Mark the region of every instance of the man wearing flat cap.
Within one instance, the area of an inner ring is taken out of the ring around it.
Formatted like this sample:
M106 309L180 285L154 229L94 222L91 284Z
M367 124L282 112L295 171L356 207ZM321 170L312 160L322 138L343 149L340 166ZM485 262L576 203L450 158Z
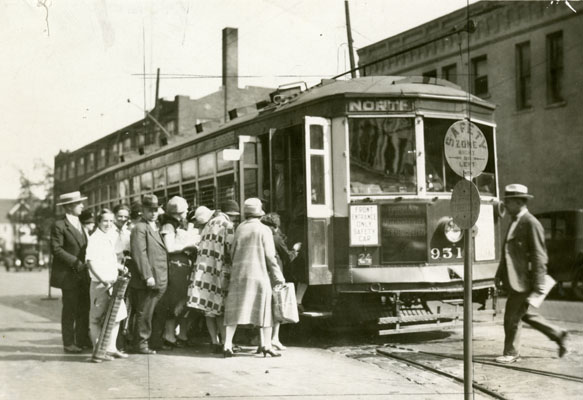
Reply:
M80 192L73 192L60 195L57 204L63 206L66 215L54 222L51 231L51 238L52 264L50 282L51 286L62 289L62 314L61 318L62 338L65 352L72 353L79 353L83 347L90 347L91 343L89 339L89 311L90 307L89 292L90 279L85 261L85 255L87 244L87 236L79 219L84 207L83 202L87 198L81 196Z
M534 197L529 194L526 186L519 184L512 184L505 187L504 204L512 218L512 222L507 232L502 249L501 259L496 276L496 283L498 287L504 287L508 293L504 318L504 324L505 338L503 355L495 359L500 363L513 363L519 359L519 337L522 320L557 343L559 347L559 357L563 357L567 353L566 344L567 331L561 329L548 323L545 319L529 307L533 297L544 296L550 288L545 288L548 258L546 250L544 230L540 222L527 210L527 201Z
M157 196L150 194L143 196L142 205L142 216L136 223L132 230L130 240L131 253L135 268L130 284L132 288L132 303L135 307L135 329L134 345L137 352L143 354L156 354L155 350L151 350L149 341L152 336L158 337L162 330L163 326L153 326L153 322L164 323L159 318L154 322L154 314L156 306L162 297L167 288L168 280L168 265L167 250L161 236L157 222L159 205ZM153 335L153 330L157 332Z

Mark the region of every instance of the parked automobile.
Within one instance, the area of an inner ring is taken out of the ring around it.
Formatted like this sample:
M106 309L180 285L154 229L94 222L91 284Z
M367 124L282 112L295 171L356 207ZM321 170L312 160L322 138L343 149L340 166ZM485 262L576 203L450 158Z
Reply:
M5 258L5 267L8 272L12 269L16 271L25 270L31 271L35 269L41 270L44 266L44 261L40 256L39 250L37 244L22 243L15 246L14 252Z
M536 215L544 227L546 244L549 257L548 270L549 274L559 282L570 282L572 292L577 299L583 300L583 209L577 209L575 210L564 210L541 213Z

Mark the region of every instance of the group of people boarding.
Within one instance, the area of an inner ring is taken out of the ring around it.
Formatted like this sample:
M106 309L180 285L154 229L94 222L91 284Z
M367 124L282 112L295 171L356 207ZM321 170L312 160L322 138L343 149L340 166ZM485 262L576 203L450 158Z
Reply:
M203 313L214 352L230 358L234 355L233 338L238 325L259 327L260 344L257 353L276 357L282 355L273 350L285 350L279 339L279 322L274 319L272 308L272 288L285 283L283 270L298 254L302 244L296 243L291 251L285 243L285 237L279 229L279 216L274 213L265 215L260 198L248 198L243 205L245 220L238 225L240 206L233 200L227 201L214 211L202 205L189 214L187 200L177 196L170 199L163 211L155 194L144 195L140 205L117 205L114 210L103 209L94 218L83 211L85 198L78 191L61 195L58 202L65 210L65 216L54 223L51 232L52 265L51 285L62 289L62 336L65 353L79 353L85 348L101 348L107 352L93 352L92 362L101 362L129 356L119 349L123 336L119 332L122 322L130 333L131 339L126 348L141 354L154 354L158 350L185 344L192 320L189 316L196 312ZM120 276L131 276L125 300L109 314L107 326L105 320L114 287ZM105 329L111 332L101 338L109 343L100 343L100 334Z

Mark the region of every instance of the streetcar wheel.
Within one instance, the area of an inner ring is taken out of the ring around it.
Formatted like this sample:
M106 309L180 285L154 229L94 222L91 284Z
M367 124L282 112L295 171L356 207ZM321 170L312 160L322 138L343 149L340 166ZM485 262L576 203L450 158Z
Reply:
M576 299L581 300L583 300L583 266L580 266L578 269L572 282L572 291Z

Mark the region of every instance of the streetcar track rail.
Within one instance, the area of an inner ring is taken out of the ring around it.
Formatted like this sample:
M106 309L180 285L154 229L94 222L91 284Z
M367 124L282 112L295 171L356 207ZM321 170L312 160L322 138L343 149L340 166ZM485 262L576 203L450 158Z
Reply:
M393 352L388 351L381 348L377 348L377 352L384 356L395 359L408 365L432 372L449 378L462 384L464 383L464 379L456 375L428 365L418 361L412 360L406 357L398 355ZM500 400L509 400L509 398L505 397L501 394L488 388L485 386L475 382L472 382L473 389L478 391L491 397Z
M524 367L512 364L502 364L494 361L475 359L474 357L473 362L476 363L523 372L551 377L566 380L583 383L583 377L558 373L536 369ZM463 361L463 357L459 356L453 355L416 350L395 346L385 346L393 349L415 353L428 355L436 357L454 359ZM382 354L386 355L387 352L379 351L382 349L376 349Z

